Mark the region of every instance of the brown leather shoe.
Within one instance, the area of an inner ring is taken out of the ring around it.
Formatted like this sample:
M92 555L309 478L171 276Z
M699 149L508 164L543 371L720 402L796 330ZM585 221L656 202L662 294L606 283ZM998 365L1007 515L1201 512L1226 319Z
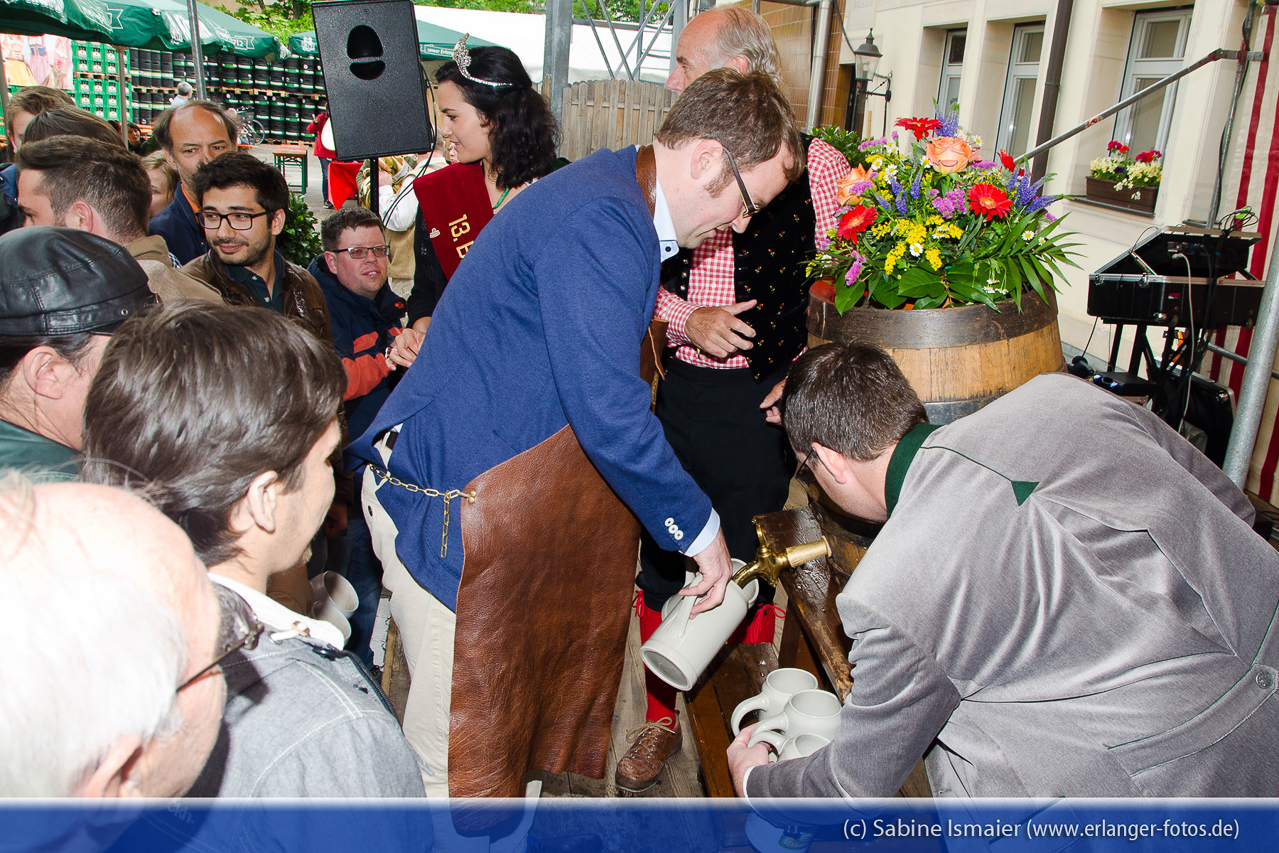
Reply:
M668 757L681 747L682 734L677 711L674 719L667 717L655 722L647 722L626 732L627 739L634 741L618 764L615 777L618 788L629 792L638 793L653 787Z

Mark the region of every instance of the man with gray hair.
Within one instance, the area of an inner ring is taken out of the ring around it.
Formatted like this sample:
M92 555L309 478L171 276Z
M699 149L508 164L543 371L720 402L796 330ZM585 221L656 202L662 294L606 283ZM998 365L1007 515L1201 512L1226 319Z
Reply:
M806 346L806 262L815 252L815 244L835 225L837 182L849 172L848 162L833 147L805 135L807 171L792 182L740 232L720 231L663 263L656 316L669 322L665 375L658 389L656 414L677 457L719 511L731 556L749 562L757 546L752 517L783 508L793 467L782 431L767 423L759 407L784 378L790 363ZM724 67L767 74L782 85L779 56L767 24L759 15L739 7L721 7L698 14L683 28L676 47L676 66L665 87L680 93L709 70ZM673 688L646 671L647 725L618 764L617 786L639 792L655 783L666 758L678 748L682 735ZM641 638L646 641L660 623L663 604L684 585L685 564L678 554L645 539L638 585L642 591ZM773 640L772 587L764 587L746 635L748 643Z
M207 100L193 99L164 111L154 124L153 135L163 151L167 161L179 174L180 182L172 203L151 220L150 234L164 237L169 249L181 264L186 264L210 250L205 232L196 219L197 204L194 186L194 176L199 167L221 154L236 150L240 121L219 103Z
M0 583L6 591L8 645L0 667L0 797L171 797L183 795L198 776L217 738L225 695L224 679L215 665L222 651L239 638L221 628L220 602L184 531L145 502L121 489L68 483L34 485L13 473L0 482Z

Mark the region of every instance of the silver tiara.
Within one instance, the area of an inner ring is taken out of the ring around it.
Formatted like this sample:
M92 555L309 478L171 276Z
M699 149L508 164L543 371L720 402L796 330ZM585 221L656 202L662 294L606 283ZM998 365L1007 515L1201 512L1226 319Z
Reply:
M453 48L452 56L462 76L469 81L485 84L497 88L512 86L512 83L492 81L475 77L470 74L469 69L471 58L466 42L470 33L464 33Z

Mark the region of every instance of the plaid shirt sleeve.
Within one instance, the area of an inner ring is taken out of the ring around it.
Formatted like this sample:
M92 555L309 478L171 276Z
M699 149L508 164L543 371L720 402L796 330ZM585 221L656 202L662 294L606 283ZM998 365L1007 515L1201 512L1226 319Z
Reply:
M848 162L840 152L828 144L815 138L811 143L808 152L807 165L814 212L816 217L815 237L821 245L821 238L835 226L838 209L836 182L846 176L850 170Z
M668 321L668 346L677 346L677 357L696 366L719 367L732 367L745 366L746 358L738 356L723 362L716 362L701 355L690 343L686 335L686 322L697 308L731 305L735 302L734 273L732 233L728 231L714 231L694 251L690 266L688 300L684 300L659 288L656 310L657 317Z

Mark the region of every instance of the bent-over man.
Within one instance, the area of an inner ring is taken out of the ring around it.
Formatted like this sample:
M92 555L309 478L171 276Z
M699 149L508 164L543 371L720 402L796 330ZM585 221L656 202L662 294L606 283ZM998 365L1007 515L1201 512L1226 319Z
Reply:
M784 421L790 440L827 494L849 513L884 525L836 602L852 647L853 683L834 742L807 757L768 765L765 745L746 749L747 730L728 750L737 791L751 797L891 797L921 755L935 795L978 797L1272 796L1279 787L1279 699L1275 697L1279 649L1279 554L1252 530L1253 509L1244 494L1211 462L1156 416L1073 376L1041 375L970 416L943 427L926 424L922 404L890 356L873 346L854 344L818 347L796 361L784 392Z

